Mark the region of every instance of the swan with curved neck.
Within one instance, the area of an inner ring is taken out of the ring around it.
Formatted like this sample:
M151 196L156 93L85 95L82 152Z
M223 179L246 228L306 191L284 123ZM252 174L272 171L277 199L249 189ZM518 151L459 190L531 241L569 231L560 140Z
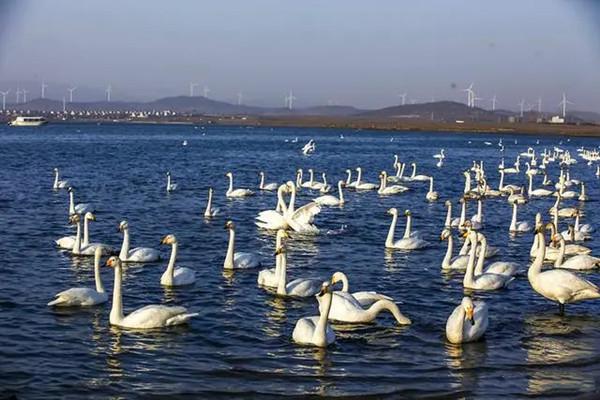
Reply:
M75 204L74 197L74 193L75 189L73 187L69 187L68 189L69 197L69 213L70 215L79 214L84 214L87 212L94 212L93 208L90 204L86 203L83 203Z
M227 221L224 228L229 231L229 239L228 246L223 266L225 270L244 269L255 268L260 266L261 264L260 258L254 253L244 252L235 252L235 224L231 221Z
M596 285L570 271L563 269L554 269L542 271L543 262L545 258L546 246L544 234L544 229L541 227L536 230L538 246L535 259L528 269L528 279L532 288L539 294L545 298L559 304L559 311L561 315L564 313L565 305L591 299L596 299L600 298L600 290Z
M277 190L278 186L278 184L274 182L265 184L265 173L262 171L259 172L260 179L259 186L259 190L266 191L273 191Z
M209 186L208 193L208 198L206 207L204 213L204 217L208 219L214 217L218 214L220 210L217 208L213 208L212 206L213 194L213 188Z
M330 309L328 316L328 320L350 323L369 323L376 319L379 314L383 311L389 311L400 325L406 325L411 323L410 319L403 315L396 304L390 298L383 298L376 300L366 309L353 295L342 289L342 291L334 291ZM340 278L339 273L335 273L331 280L332 285ZM322 298L318 298L320 309L324 306ZM343 283L347 284L347 279Z
M395 207L388 210L388 214L392 215L392 220L385 243L385 247L391 249L412 250L425 248L428 244L428 243L418 237L419 234L411 232L412 222L411 214L409 210L404 211L407 218L407 222L403 238L397 241L394 241L395 230L398 217L398 211Z
M323 298L320 302L320 315L312 317L305 317L298 320L294 328L292 335L294 342L304 345L310 345L318 347L326 347L335 341L335 334L328 322L328 317L331 307L333 295L331 291L331 286L329 282L323 282L320 292L317 294L318 298Z
M111 247L101 243L89 243L85 246L82 242L81 233L81 218L79 214L75 214L70 217L70 223L76 225L76 232L75 241L72 250L72 254L78 256L94 256L96 249L100 247L101 255L108 255L112 254L114 250ZM92 213L90 220L95 221L95 217Z
M439 196L438 192L433 190L433 184L434 180L433 175L431 178L430 176L430 181L429 190L426 195L426 199L429 201L434 201L438 200Z
M347 175L346 183L346 187L351 188L355 188L356 186L356 181L353 181L351 180L352 176L352 170L350 169L346 169L345 171Z
M138 247L130 250L130 241L129 226L127 221L122 221L119 225L118 230L123 233L123 243L119 255L119 259L123 262L141 263L146 262L154 262L160 259L160 252L152 248Z
M356 182L355 189L360 190L374 190L378 188L378 186L372 183L362 182L362 170L361 166L356 168L357 174L357 178Z
M160 280L161 285L166 286L181 286L190 285L194 283L196 279L195 275L195 271L191 270L190 268L175 266L177 256L178 244L176 237L172 234L163 237L161 241L161 245L172 245L171 253L168 265Z
M54 174L55 176L53 184L53 189L56 190L67 188L69 184L68 180L63 180L59 179L59 172L58 168L54 168Z
M488 308L485 302L473 302L470 297L465 296L449 317L446 324L446 336L449 342L454 344L458 344L477 341L485 334L489 323L488 312Z
M463 281L463 288L477 290L494 290L501 289L507 286L514 278L503 275L491 273L483 273L477 276L475 274L475 258L478 240L476 231L469 231L467 239L470 241L471 245L467 267ZM484 254L484 248L480 251Z
M122 261L117 257L113 256L107 260L106 266L113 268L115 272L112 307L110 312L109 321L111 325L131 329L151 329L160 328L187 323L191 318L197 316L197 313L189 313L185 307L157 305L150 305L140 308L125 316L123 312L122 295Z
M232 172L228 172L224 175L229 178L229 184L228 189L225 195L229 198L237 198L250 196L254 194L254 192L249 189L244 188L240 188L234 189L233 186L233 176Z
M46 304L49 306L62 307L80 307L93 306L107 302L108 296L105 292L100 272L100 262L102 254L102 249L96 247L94 257L95 290L90 288L72 288L61 292L55 295L55 299Z
M257 280L258 285L265 287L277 288L279 281L279 271L281 256L279 255L275 255L275 266L272 268L264 269L259 272ZM278 229L276 236L276 241L275 248L276 250L283 245L283 239L289 237L286 231L282 229Z
M566 246L563 236L557 234L551 239L555 242L558 242L559 246L559 254L555 261L554 266L556 268L560 268L576 270L591 270L600 267L600 258L591 256L586 254L582 254L576 255L564 261Z
M334 297L336 294L351 295L362 307L367 307L379 300L383 299L393 301L391 297L371 291L363 291L351 293L349 291L349 282L347 276L343 272L337 271L332 275L331 280L331 284L334 285L339 282L343 283L341 291L334 291Z
M413 181L428 181L430 177L426 175L417 175L416 172L416 168L417 166L415 162L411 163L412 171L411 175L409 179Z
M441 265L442 269L446 270L453 269L458 269L462 270L466 269L469 256L465 255L459 255L455 257L452 256L453 252L453 237L451 228L446 227L442 232L440 236L441 241L448 240L448 247Z
M312 201L321 206L339 206L344 205L345 201L343 193L343 188L345 185L344 181L340 180L337 185L338 189L338 197L331 195L324 195L316 198Z
M520 233L527 232L531 230L531 228L530 224L526 221L517 221L517 215L518 205L517 203L513 203L512 208L512 215L511 222L509 228L509 232L514 233Z
M317 279L298 278L290 282L287 282L287 252L285 244L283 243L277 250L276 248L275 256L280 256L279 263L279 269L277 273L277 277L278 281L277 286L277 295L283 297L312 297L320 291L322 281Z
M89 237L90 239L89 232L89 221L95 221L95 216L92 212L87 212L84 216L83 228L84 234L83 232L83 237L82 246L86 246L90 243ZM69 235L56 240L55 242L58 248L69 250L73 249L76 239L77 235Z
M546 189L540 188L534 190L533 187L533 175L528 176L529 180L528 193L529 197L543 197L552 195L554 192L550 190Z

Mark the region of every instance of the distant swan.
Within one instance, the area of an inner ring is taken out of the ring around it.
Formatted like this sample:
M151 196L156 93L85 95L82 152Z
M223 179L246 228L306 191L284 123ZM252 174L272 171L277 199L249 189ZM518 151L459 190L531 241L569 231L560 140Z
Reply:
M160 257L159 251L151 248L139 247L130 250L129 226L127 221L122 221L119 225L119 231L123 233L123 240L121 249L119 255L120 260L124 262L132 262L136 263L153 262L158 261Z
M68 188L69 198L69 213L70 215L77 214L84 214L87 212L94 212L94 211L93 207L89 204L87 203L83 203L75 204L74 197L74 190L73 186Z
M177 184L173 183L172 184L171 174L169 170L166 174L167 178L166 191L169 192L175 191L177 188Z
M54 190L63 189L69 187L69 183L68 180L60 180L59 177L59 172L58 168L54 168L55 180L54 178L53 188Z
M208 196L207 205L204 213L204 217L206 218L210 218L214 217L218 214L220 210L217 208L213 208L212 206L213 192L213 188L209 186L208 192Z
M224 175L229 178L229 185L228 189L226 193L226 196L230 198L237 198L250 196L254 194L250 189L242 188L234 189L233 186L233 176L232 172L228 172Z
M343 194L343 188L345 185L344 181L340 180L338 183L338 189L339 197L331 195L324 195L316 198L312 201L321 206L340 206L344 204L345 200Z
M278 184L273 182L274 183L269 183L265 184L265 175L263 171L259 172L260 179L259 186L259 190L268 191L273 191L277 190L278 186Z

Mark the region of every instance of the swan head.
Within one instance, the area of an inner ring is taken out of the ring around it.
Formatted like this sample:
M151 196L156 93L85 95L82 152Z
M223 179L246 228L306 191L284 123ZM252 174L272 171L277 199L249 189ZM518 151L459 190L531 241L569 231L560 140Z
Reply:
M466 318L470 321L472 325L475 325L474 316L474 305L470 297L466 296L462 300L461 304L465 312L466 316Z
M346 185L345 181L341 180L339 180L338 183L338 185L342 187L346 187Z
M388 209L387 213L391 215L396 215L398 214L398 210L395 208L392 208Z
M73 225L79 223L81 219L80 215L78 214L72 214L69 218L69 224Z
M178 242L177 241L176 238L174 234L171 234L164 236L161 241L160 244L167 245L171 245Z
M53 172L56 173L60 172L59 171L58 168L54 167L56 168L53 168Z
M84 218L87 220L92 221L96 221L96 217L92 212L88 212L86 213Z
M172 175L171 174L170 171L167 171L166 174L168 176Z
M343 272L337 271L332 276L330 280L331 285L333 285L338 282L342 282L347 279L346 275Z
M224 175L227 177L233 177L233 176L232 172L228 172Z
M235 226L233 222L233 221L230 220L225 223L225 229L230 230L234 230Z
M450 200L446 200L448 201L444 201L446 202L444 203L446 207L451 207L452 204Z
M120 232L124 232L127 228L128 230L128 222L124 220L120 222L118 229Z
M120 258L116 256L112 256L106 261L105 265L109 267L114 268L121 267L121 263L122 265Z
M440 241L442 241L446 240L450 237L452 233L451 229L447 228L443 229L440 235Z
M410 210L406 209L408 210L405 210L404 215L407 216L407 217L412 215Z
M357 167L355 170L358 172L362 171L362 168L361 167Z
M331 283L328 281L324 281L322 284L320 292L315 296L320 297L318 298L322 297L326 294L331 292Z
M71 186L70 185L67 189L67 190L69 193L73 193L74 192L74 188Z

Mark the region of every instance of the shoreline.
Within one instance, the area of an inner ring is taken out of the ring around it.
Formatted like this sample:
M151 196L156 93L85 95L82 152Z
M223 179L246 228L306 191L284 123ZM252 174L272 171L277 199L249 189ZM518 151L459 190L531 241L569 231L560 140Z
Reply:
M267 116L182 116L178 118L130 119L91 119L49 120L49 124L133 124L156 125L188 125L231 126L297 128L343 129L356 131L367 130L393 132L402 132L406 131L417 132L421 131L435 133L459 133L528 134L540 134L556 136L600 137L600 125L584 124L579 125L569 124L560 124L534 123L529 122L501 123L467 121L463 123L431 121L416 119L412 120L393 118L330 117L318 116L273 117Z

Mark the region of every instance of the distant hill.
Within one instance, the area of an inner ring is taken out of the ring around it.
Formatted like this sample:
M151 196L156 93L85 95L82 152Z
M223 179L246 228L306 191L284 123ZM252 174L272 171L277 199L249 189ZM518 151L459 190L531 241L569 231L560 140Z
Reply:
M478 108L472 108L462 103L450 101L440 101L436 102L416 104L399 105L376 110L363 112L357 115L366 117L387 118L433 119L439 121L445 121L449 122L462 120L496 121L500 116L494 112Z

